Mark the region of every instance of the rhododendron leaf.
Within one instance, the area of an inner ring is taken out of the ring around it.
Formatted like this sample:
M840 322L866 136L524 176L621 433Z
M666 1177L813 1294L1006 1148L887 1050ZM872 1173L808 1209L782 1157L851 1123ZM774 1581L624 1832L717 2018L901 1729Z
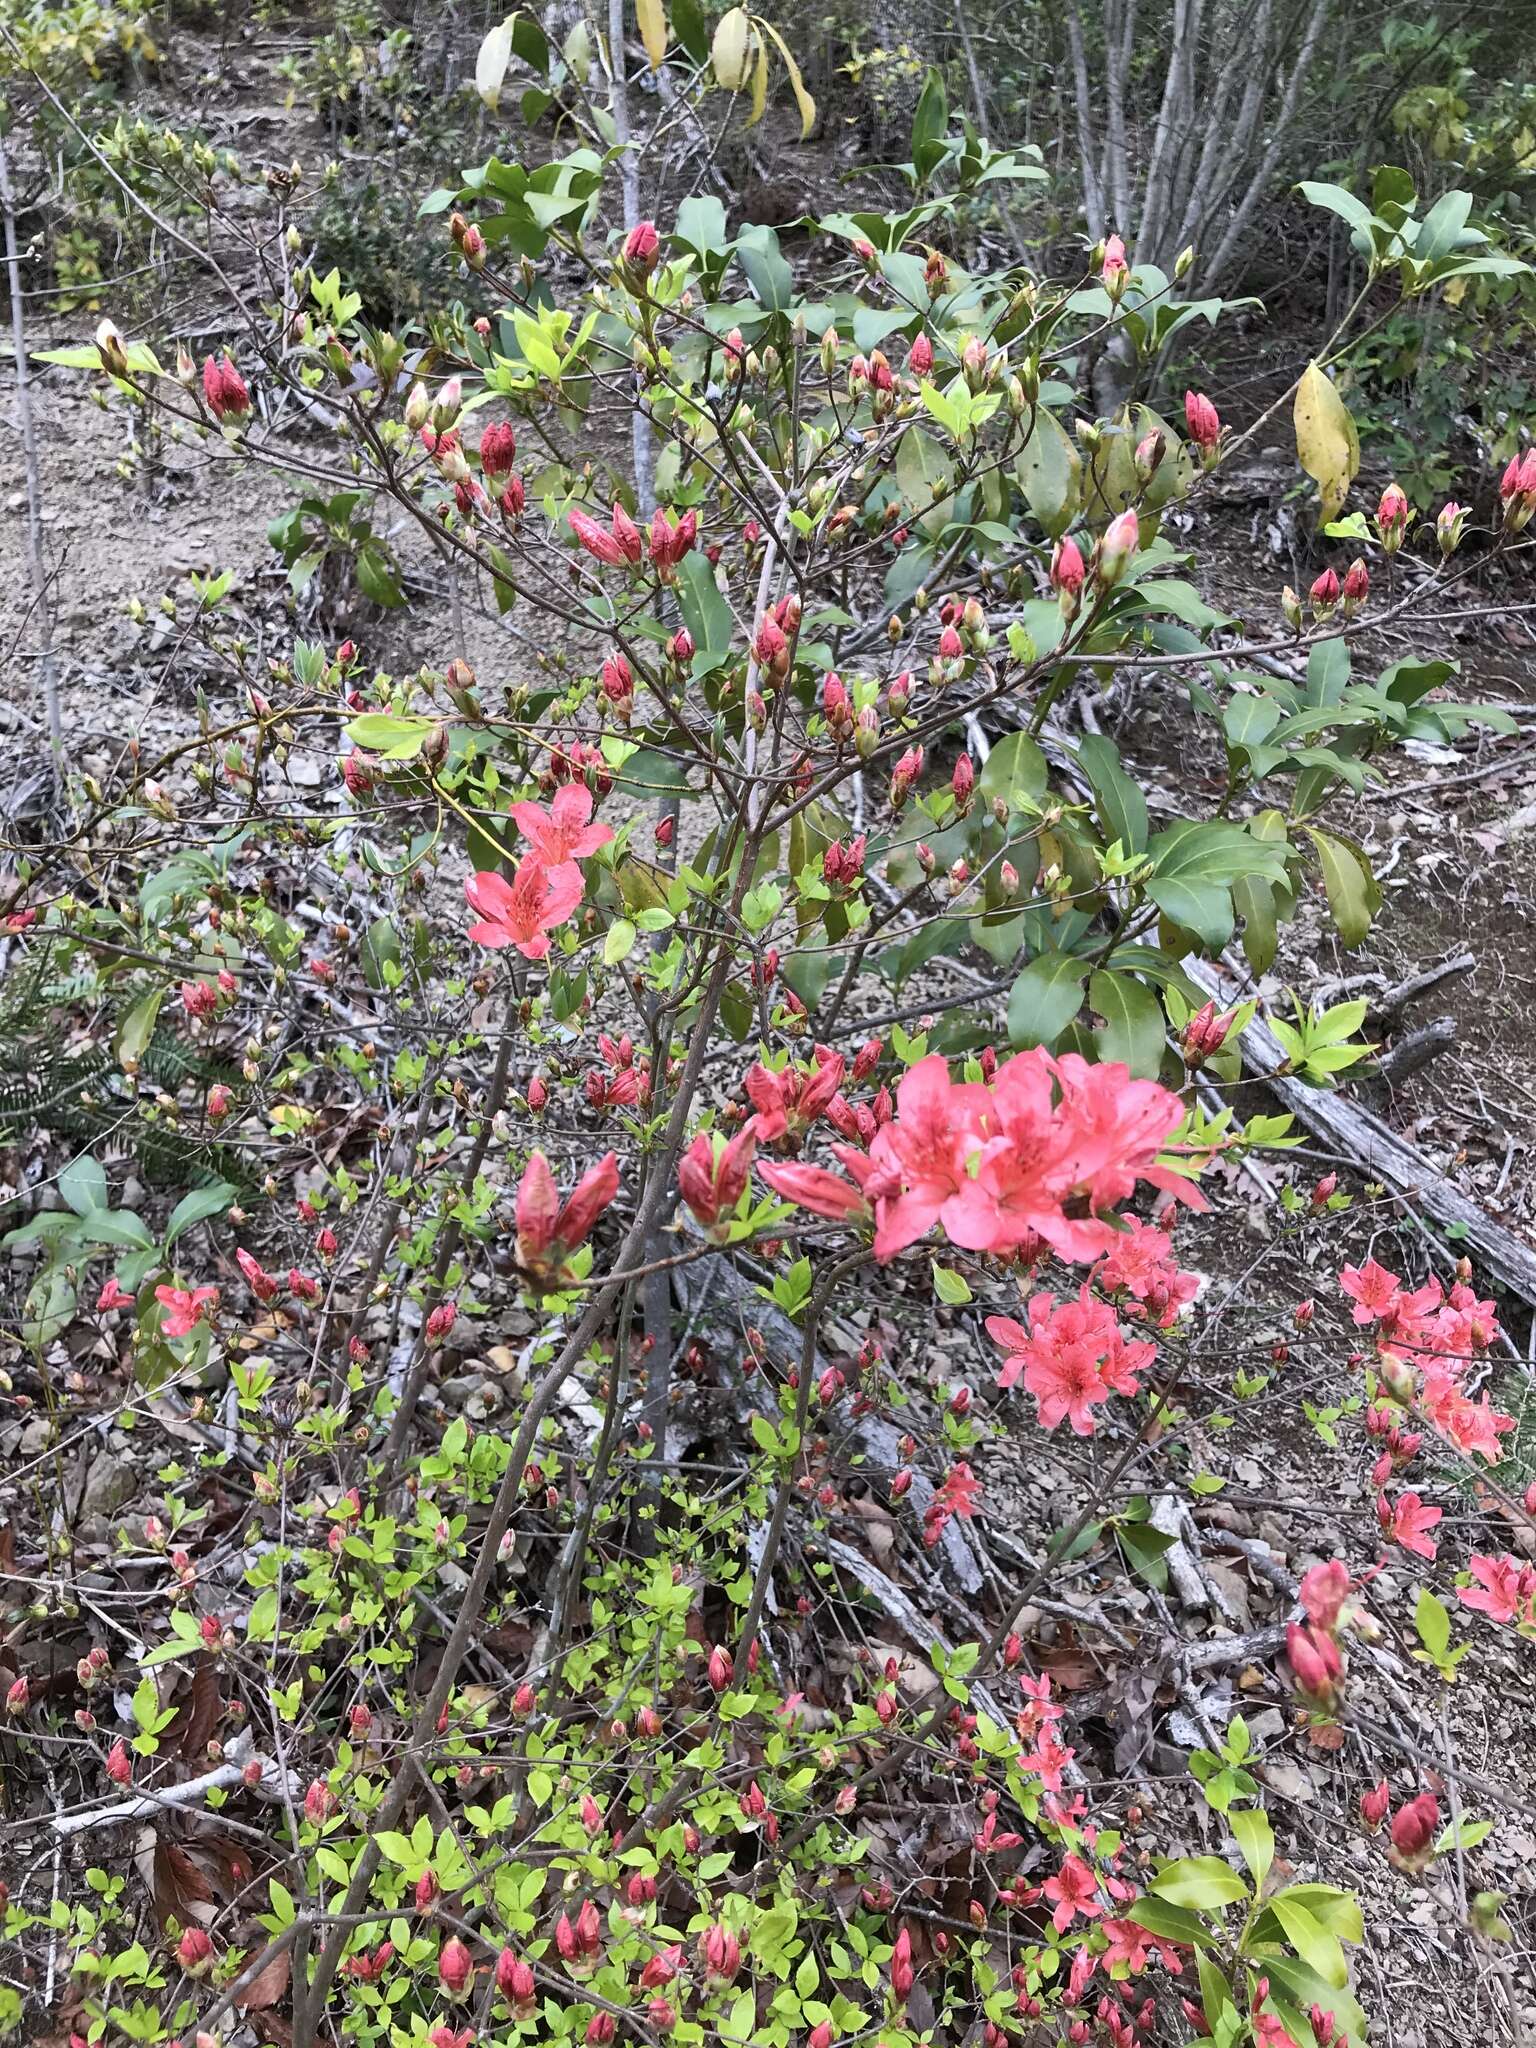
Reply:
M657 70L665 56L668 40L668 32L666 14L661 0L636 0L636 15L643 45L652 71Z
M1148 817L1146 801L1139 785L1123 772L1118 748L1104 736L1090 735L1079 743L1077 756L1094 794L1096 812L1107 839L1119 841L1128 852L1143 853L1148 846Z
M1366 855L1360 849L1336 835L1307 826L1307 832L1318 852L1330 909L1343 944L1351 947L1362 943L1381 904L1381 893Z
M69 1162L58 1175L58 1192L77 1216L84 1217L106 1211L109 1206L108 1185L104 1167L90 1154L82 1154Z
M1450 1619L1448 1610L1435 1594L1426 1587L1419 1592L1415 1613L1415 1625L1420 1640L1432 1659L1437 1662L1443 1658L1450 1641Z
M1028 508L1050 539L1058 539L1067 531L1081 504L1082 463L1080 455L1053 413L1041 406L1037 412L1032 431L1016 461L1015 472Z
M1232 886L1232 898L1235 912L1242 921L1241 941L1248 964L1256 975L1263 975L1273 965L1278 945L1278 926L1273 885L1261 877L1241 877Z
M1126 1910L1126 1917L1160 1938L1196 1948L1214 1946L1213 1937L1200 1917L1188 1908L1151 1896L1144 1896L1134 1901Z
M433 730L435 721L424 717L381 714L365 714L351 721L346 728L346 735L358 748L390 760L404 761L415 757Z
M613 923L605 936L602 953L603 965L612 966L626 959L633 948L637 937L636 925L627 918L619 918Z
M673 0L672 14L673 26L680 43L692 63L702 65L708 60L710 52L710 39L706 21L697 0Z
M1191 934L1213 952L1219 951L1231 937L1234 925L1234 912L1230 888L1218 884L1156 879L1147 885L1147 894L1174 924Z
M1257 1889L1262 1887L1274 1860L1275 1844L1273 1829L1267 1815L1259 1808L1231 1810L1228 1815L1229 1824Z
M717 83L728 91L737 92L745 86L751 73L753 50L753 33L749 14L738 5L722 16L716 27L712 41L711 60Z
M943 1267L933 1262L931 1267L935 1290L941 1301L948 1305L963 1305L973 1299L972 1292L963 1275L952 1269Z
M1309 365L1299 382L1294 405L1294 421L1298 454L1302 468L1319 486L1322 519L1337 517L1360 461L1358 433L1338 389L1315 362Z
M1158 1001L1144 985L1128 975L1100 969L1091 976L1088 992L1089 1007L1104 1020L1094 1034L1101 1059L1123 1062L1137 1078L1156 1078L1164 1051L1165 1021Z
M1133 1570L1157 1590L1166 1588L1168 1578L1165 1555L1175 1540L1171 1535L1146 1523L1127 1522L1118 1527L1117 1534Z
M1151 1892L1175 1905L1184 1906L1198 1912L1209 1912L1248 1898L1249 1888L1244 1879L1223 1860L1212 1855L1179 1860L1169 1864L1153 1879L1149 1887Z
M1014 982L1008 1004L1008 1037L1014 1048L1053 1044L1080 1008L1089 963L1065 954L1047 953L1032 960Z
M1049 766L1042 749L1029 735L1021 731L1007 734L992 747L978 777L977 792L984 801L998 796L1011 803L1020 795L1032 797L1040 796L1048 786Z
M1331 1989L1343 1988L1348 1982L1348 1970L1341 1946L1336 1938L1322 1927L1306 1908L1286 1892L1280 1892L1268 1900L1268 1908L1303 1961Z

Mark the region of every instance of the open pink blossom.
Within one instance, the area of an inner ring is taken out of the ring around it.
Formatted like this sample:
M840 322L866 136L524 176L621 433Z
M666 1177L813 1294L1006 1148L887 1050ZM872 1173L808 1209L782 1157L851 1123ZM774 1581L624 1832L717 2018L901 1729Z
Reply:
M615 837L611 825L591 822L594 803L592 792L584 782L574 781L563 784L556 792L548 808L527 800L510 806L510 817L541 860L552 869L570 861L588 858Z
M211 1319L219 1300L219 1288L213 1285L199 1286L189 1291L169 1285L162 1285L155 1288L155 1298L165 1311L162 1323L162 1334L169 1339L178 1339L189 1335L200 1322Z
M1483 1612L1498 1623L1518 1622L1524 1628L1536 1628L1536 1565L1508 1553L1498 1556L1472 1555L1469 1568L1475 1583L1472 1587L1461 1589L1458 1596L1463 1606Z
M550 868L534 853L521 860L511 883L493 871L476 872L465 881L465 896L472 909L480 913L480 921L470 927L468 936L476 943L494 949L513 946L529 959L541 959L549 953L549 932L567 921L580 903L584 887L580 870L571 860Z
M1079 1914L1086 1918L1098 1917L1104 1911L1098 1897L1098 1880L1091 1866L1075 1855L1068 1855L1058 1874L1048 1879L1043 1887L1044 1895L1053 1905L1052 1921L1057 1933L1065 1933Z
M1378 1495L1376 1509L1378 1522L1388 1539L1411 1553L1432 1561L1437 1556L1437 1546L1430 1533L1442 1518L1443 1509L1425 1505L1417 1492L1407 1490L1393 1504L1385 1494Z

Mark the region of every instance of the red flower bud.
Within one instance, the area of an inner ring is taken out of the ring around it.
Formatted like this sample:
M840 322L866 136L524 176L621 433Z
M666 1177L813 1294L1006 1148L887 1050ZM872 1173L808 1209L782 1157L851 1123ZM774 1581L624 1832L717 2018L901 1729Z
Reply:
M892 1992L898 2005L904 2004L909 1996L915 1980L915 1973L911 1957L911 1942L909 1932L903 1927L897 1938L892 1955L890 1969Z
M731 1685L733 1677L733 1663L730 1655L723 1647L715 1646L710 1653L707 1666L707 1676L710 1687L717 1693L722 1693Z
M1390 1789L1387 1781L1383 1779L1371 1790L1362 1795L1359 1804L1362 1819L1368 1828L1374 1831L1386 1817L1390 1808Z
M1186 390L1184 402L1186 423L1190 438L1200 449L1205 456L1216 450L1221 434L1221 423L1215 407L1209 398L1192 390Z
M193 1925L186 1928L179 1940L176 1951L177 1961L189 1975L202 1975L211 1967L214 1957L213 1943L207 1931L199 1926Z
M740 1945L735 1935L722 1924L716 1923L706 1930L700 1941L700 1955L709 1976L723 1984L731 1983L739 1972L741 1960Z
M1439 1826L1438 1804L1433 1794L1425 1792L1398 1809L1391 1822L1390 1835L1393 1860L1409 1868L1422 1868L1430 1859L1431 1846Z
M625 236L621 251L621 259L625 269L635 277L647 277L654 271L660 259L660 240L654 222L647 220L638 223Z
M473 1983L475 1968L472 1956L466 1946L455 1936L450 1936L440 1950L438 1961L438 1975L443 1990L449 1998L457 2000L467 1995Z

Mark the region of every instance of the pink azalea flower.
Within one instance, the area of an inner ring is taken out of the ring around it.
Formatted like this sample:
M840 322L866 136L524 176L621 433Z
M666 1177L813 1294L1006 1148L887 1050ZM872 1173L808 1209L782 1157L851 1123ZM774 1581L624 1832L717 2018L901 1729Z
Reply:
M552 869L569 861L587 858L616 836L609 824L591 822L594 803L592 792L584 782L574 781L563 784L556 792L547 810L533 801L518 802L509 807L512 820L543 863Z
M521 860L511 883L495 872L477 872L465 881L465 894L471 908L481 913L481 920L470 927L468 936L476 943L494 949L514 946L528 959L541 959L549 953L548 933L568 920L582 899L583 885L580 869L571 860L549 868L535 853Z
M1354 1300L1353 1320L1358 1325L1365 1325L1377 1320L1388 1313L1397 1300L1401 1284L1398 1278L1382 1267L1373 1259L1368 1259L1362 1268L1346 1266L1340 1271L1339 1284L1342 1292Z
M1536 1567L1507 1553L1500 1556L1471 1556L1470 1571L1477 1584L1459 1591L1460 1602L1469 1608L1483 1612L1498 1623L1510 1623L1519 1619L1527 1626L1536 1625Z
M1425 1505L1416 1491L1406 1491L1392 1504L1384 1494L1378 1496L1376 1505L1378 1522L1388 1539L1411 1553L1432 1561L1437 1556L1437 1547L1429 1533L1442 1518L1443 1512L1440 1508Z
M213 1285L204 1285L189 1291L162 1284L155 1289L155 1298L166 1311L162 1321L162 1334L170 1340L188 1336L198 1323L211 1318L219 1298L219 1288Z
M1092 1868L1081 1858L1069 1854L1057 1875L1047 1880L1043 1888L1044 1896L1053 1903L1052 1922L1058 1933L1065 1933L1078 1915L1088 1918L1101 1916L1103 1909L1098 1899L1098 1880Z

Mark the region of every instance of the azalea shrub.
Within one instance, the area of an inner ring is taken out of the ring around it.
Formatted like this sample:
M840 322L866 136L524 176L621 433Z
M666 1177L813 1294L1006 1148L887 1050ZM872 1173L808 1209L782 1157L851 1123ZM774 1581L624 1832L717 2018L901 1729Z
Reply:
M1185 1854L1129 1790L1090 1779L1027 1628L1071 1559L1163 1589L1175 1534L1153 1503L1199 1500L1188 1430L1235 1399L1231 1369L1200 1350L1200 1282L1179 1251L1212 1170L1288 1146L1288 1119L1230 1105L1257 999L1211 1000L1204 972L1265 974L1303 892L1321 890L1343 944L1359 943L1381 904L1366 852L1333 815L1388 748L1505 716L1461 701L1443 624L1475 555L1516 548L1536 506L1531 457L1502 476L1494 531L1453 503L1421 522L1394 485L1350 507L1359 444L1321 361L1294 394L1299 467L1321 499L1316 579L1245 621L1201 583L1189 538L1208 481L1246 437L1201 393L1094 414L1091 369L1113 343L1145 372L1223 313L1109 238L1063 279L971 268L947 241L958 197L1033 175L926 95L905 212L825 216L810 266L706 197L612 230L600 152L473 167L424 214L461 255L464 296L407 336L369 328L345 279L277 265L278 298L204 360L103 329L66 360L133 414L363 501L506 618L508 674L475 671L444 616L440 666L385 673L353 638L259 651L211 577L179 636L225 684L169 742L137 735L105 779L77 777L69 834L20 865L4 916L37 971L98 977L132 1112L214 1175L182 1228L152 1232L88 1160L40 1225L24 1334L40 1376L66 1331L93 1325L133 1402L185 1419L159 1506L122 1550L167 1603L153 1639L100 1640L92 1613L42 1607L7 1699L8 1739L67 1775L96 1901L54 1918L37 1873L10 1889L6 1940L52 1936L71 2029L86 2041L212 2039L270 2017L286 2041L860 2042L1363 2043L1350 1956L1367 1932L1356 1899L1279 1861L1243 1716L1197 1755L1213 1851ZM1536 1635L1532 1508L1503 1472L1512 1421L1484 1382L1500 1321L1476 1289L1335 1258L1337 1300L1294 1304L1294 1344L1348 1362L1357 1393L1327 1426L1369 1462L1381 1539L1306 1571L1273 1638L1244 1644L1317 1752L1353 1774L1354 1683L1386 1626L1413 1636L1430 1685L1455 1677L1460 1619ZM1184 690L1226 764L1226 789L1156 810L1097 714L1133 672ZM975 1566L1004 1451L1090 1443L1074 1513L1004 1585ZM1405 1873L1474 1851L1484 1824L1410 1753L1347 1797ZM1505 260L1403 202L1371 229L1375 274L1413 297ZM151 1929L95 1834L116 1809L206 1816L162 1871ZM1322 1087L1364 1056L1363 1004L1315 1009L1299 991L1291 1066ZM881 1308L899 1290L971 1332L963 1384L893 1351ZM951 1813L941 1864L896 1867L876 1821L896 1801ZM1448 1487L1474 1478L1513 1532L1503 1553L1441 1540ZM259 404L286 384L335 420L335 452L294 451ZM1443 1572L1409 1616L1376 1611L1380 1557L1399 1550ZM451 1359L470 1343L500 1361L475 1413L444 1405ZM817 1640L912 1626L915 1658L862 1649L835 1679ZM1351 1199L1330 1183L1294 1191L1287 1230L1327 1237ZM182 1085L134 1094L133 1078L167 1029L188 1057ZM877 1503L891 1549L861 1585L853 1501ZM257 257L288 238L293 190L277 178ZM1423 648L1379 667L1372 634L1387 624Z

